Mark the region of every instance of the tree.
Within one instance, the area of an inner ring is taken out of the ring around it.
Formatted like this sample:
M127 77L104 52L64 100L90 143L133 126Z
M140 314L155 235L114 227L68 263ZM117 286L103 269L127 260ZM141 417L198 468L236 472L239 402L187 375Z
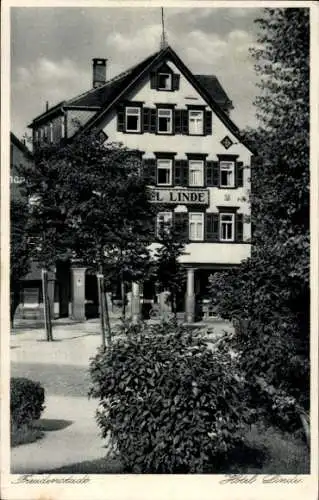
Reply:
M110 285L115 273L124 281L140 280L149 264L150 257L148 249L151 239L154 217L154 210L149 202L147 179L144 175L140 152L127 149L118 143L109 143L103 144L96 133L92 133L85 137L81 135L71 143L59 149L50 161L56 171L59 171L55 184L55 189L61 196L60 207L63 207L70 247L77 257L95 269L99 277L101 290L100 299L102 342L104 346L106 330L109 344L111 336L106 300L105 287Z
M28 211L28 204L23 198L16 200L12 199L10 207L10 274L10 303L11 301L10 313L11 325L13 326L14 317L16 309L20 302L21 279L28 273L30 266L30 262L27 227Z
M229 274L214 277L212 283L216 295L221 297L221 308L228 308L228 316L248 319L248 325L237 338L237 347L241 349L243 367L251 379L260 376L270 385L284 390L296 397L306 408L309 404L309 253L310 246L309 225L309 8L289 8L285 9L265 9L263 18L256 21L259 27L258 47L252 50L257 73L260 77L260 93L255 103L257 114L261 124L258 130L245 134L257 153L252 171L252 193L251 198L253 235L251 260L242 264L236 272L232 272L231 283ZM237 300L240 293L240 306Z
M173 313L176 319L177 309L177 298L179 294L185 288L185 270L179 261L180 256L183 254L185 243L183 235L183 222L175 220L175 224L167 223L162 223L159 228L158 235L158 241L159 245L154 254L154 267L153 272L159 285L160 285L163 290L168 290Z
M53 269L58 259L67 259L70 254L69 250L71 242L67 230L65 208L63 202L63 194L59 187L59 181L63 176L59 163L53 160L58 154L58 148L46 146L35 150L32 165L21 165L18 170L21 175L27 179L24 189L29 208L25 226L28 236L28 244L30 256L42 269L42 283L46 337L48 341L53 341L52 328L51 307L48 292L48 272Z

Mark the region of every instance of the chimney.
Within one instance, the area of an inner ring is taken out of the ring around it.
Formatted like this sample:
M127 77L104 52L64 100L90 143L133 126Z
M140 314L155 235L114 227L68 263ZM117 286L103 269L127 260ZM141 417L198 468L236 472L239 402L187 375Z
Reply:
M102 85L106 82L106 69L107 59L101 58L93 58L93 88L96 88Z

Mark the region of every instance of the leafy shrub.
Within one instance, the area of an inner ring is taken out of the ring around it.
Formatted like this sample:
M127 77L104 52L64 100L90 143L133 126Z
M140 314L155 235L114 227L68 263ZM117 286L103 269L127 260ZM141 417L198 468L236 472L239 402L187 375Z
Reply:
M12 424L18 428L24 425L27 425L33 421L39 419L44 408L44 401L45 397L44 388L37 382L35 382L26 378L11 378L10 391L10 402L11 420Z
M243 382L236 373L236 360L221 346L211 351L199 333L172 323L140 327L139 331L118 339L107 352L101 350L91 362L90 369L92 383L90 395L100 399L97 421L104 437L110 436L113 447L120 455L127 472L146 473L201 473L213 470L220 457L225 457L242 439L245 424L250 414L244 403L245 399Z

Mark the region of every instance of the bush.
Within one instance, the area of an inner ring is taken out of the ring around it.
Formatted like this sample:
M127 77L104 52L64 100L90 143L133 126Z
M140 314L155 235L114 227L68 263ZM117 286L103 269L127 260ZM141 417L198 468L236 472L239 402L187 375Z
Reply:
M197 473L212 472L220 457L225 457L242 439L246 421L250 414L244 403L245 399L243 382L236 373L236 360L221 346L212 351L198 333L172 323L143 327L138 332L135 328L125 337L117 340L108 351L100 351L89 365L93 384L89 395L101 399L96 417L104 438L110 435L114 450L118 452L127 472L144 473Z
M29 424L34 420L39 419L44 408L43 406L45 397L44 388L37 382L35 382L26 378L11 378L10 391L10 401L11 423L18 428Z

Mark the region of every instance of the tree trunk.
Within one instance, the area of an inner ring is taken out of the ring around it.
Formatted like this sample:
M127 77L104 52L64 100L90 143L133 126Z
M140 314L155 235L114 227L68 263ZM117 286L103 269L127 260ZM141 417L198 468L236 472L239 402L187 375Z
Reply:
M121 292L122 310L122 316L124 320L126 316L126 304L125 287L125 283L122 275L121 282Z
M99 272L98 274L97 272L98 292L99 304L100 322L101 326L102 346L104 350L106 346L106 344L105 320L104 317L105 317L104 310L103 291L104 287L103 286L104 278L103 274Z
M17 308L20 302L21 295L21 291L20 287L14 286L11 292L10 293L10 320L11 328L13 328L14 324L14 316Z
M43 304L44 308L44 319L46 335L46 340L49 341L53 341L52 328L51 307L48 292L48 273L47 269L43 268L41 273L42 277Z
M105 326L107 337L107 341L109 348L111 345L111 340L112 342L111 335L111 329L109 316L108 305L107 295L105 291L104 280L103 283L103 298L105 315L104 316L105 322Z
M99 273L97 274L98 284L99 299L100 311L101 329L102 339L102 346L105 350L106 344L106 339L109 346L111 345L111 330L108 309L108 305L105 290L103 267L101 264L99 267Z
M171 298L172 312L174 316L175 320L177 316L177 315L176 294L174 290L171 290L170 292Z

